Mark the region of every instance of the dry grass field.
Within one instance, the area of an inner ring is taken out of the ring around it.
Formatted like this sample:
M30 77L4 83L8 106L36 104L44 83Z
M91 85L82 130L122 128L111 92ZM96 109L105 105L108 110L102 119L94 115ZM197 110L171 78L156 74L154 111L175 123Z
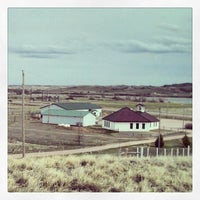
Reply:
M32 158L18 159L10 158L8 161L8 191L11 192L192 192L192 157L164 157L146 158L120 157L108 155L88 155L66 156L60 156L37 158Z

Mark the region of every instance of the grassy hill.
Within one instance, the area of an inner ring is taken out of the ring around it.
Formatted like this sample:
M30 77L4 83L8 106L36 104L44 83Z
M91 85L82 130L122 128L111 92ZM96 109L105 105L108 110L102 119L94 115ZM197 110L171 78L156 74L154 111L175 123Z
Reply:
M8 164L8 191L11 192L192 192L192 157L173 157L143 158L132 158L119 157L108 155L78 155L76 156L61 156L38 158L13 159L13 157L9 157Z
M110 96L115 95L115 97L118 96L130 96L157 97L192 97L192 83L181 83L179 84L175 84L159 86L150 86L152 85L147 86L121 85L106 86L94 85L90 85L68 86L44 86L40 85L26 86L25 94L29 95L32 94L57 94L55 95L62 94L69 95L72 97L76 97L93 96L91 95L99 96L103 98L105 98L105 96ZM8 92L11 93L21 94L21 86L16 86L10 85L8 88Z

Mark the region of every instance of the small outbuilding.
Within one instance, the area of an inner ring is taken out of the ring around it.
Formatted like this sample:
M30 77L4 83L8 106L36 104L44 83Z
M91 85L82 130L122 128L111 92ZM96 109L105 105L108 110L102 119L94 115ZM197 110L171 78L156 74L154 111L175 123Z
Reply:
M135 111L127 107L125 107L107 116L102 119L102 128L115 131L126 132L143 132L158 129L159 127L159 120L155 117L146 112L145 113L145 108L143 104L138 104L137 106L137 110Z
M71 103L55 103L42 107L41 110L42 123L59 124L64 124L82 126L89 126L96 125L98 121L101 116L102 111L101 107L98 106L94 104L88 103L73 103L69 102Z

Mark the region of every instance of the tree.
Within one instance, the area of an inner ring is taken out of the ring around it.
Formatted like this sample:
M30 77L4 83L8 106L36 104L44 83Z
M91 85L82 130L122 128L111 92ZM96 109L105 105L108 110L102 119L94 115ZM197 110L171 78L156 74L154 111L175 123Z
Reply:
M164 142L162 134L160 134L157 138L155 142L155 146L159 148L165 147L164 146Z
M189 123L185 124L185 129L189 129L192 130L192 123Z
M186 147L191 146L191 143L188 136L185 134L186 135L182 138L182 142L185 148Z

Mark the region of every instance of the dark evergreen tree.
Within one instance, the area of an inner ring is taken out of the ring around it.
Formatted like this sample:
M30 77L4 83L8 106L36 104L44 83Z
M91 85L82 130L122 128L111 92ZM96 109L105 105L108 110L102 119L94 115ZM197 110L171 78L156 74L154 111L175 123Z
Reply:
M160 134L157 138L155 142L155 146L159 148L165 147L164 146L164 142L162 134Z
M186 135L182 138L182 142L185 148L186 147L191 146L191 143L187 135L185 134Z

